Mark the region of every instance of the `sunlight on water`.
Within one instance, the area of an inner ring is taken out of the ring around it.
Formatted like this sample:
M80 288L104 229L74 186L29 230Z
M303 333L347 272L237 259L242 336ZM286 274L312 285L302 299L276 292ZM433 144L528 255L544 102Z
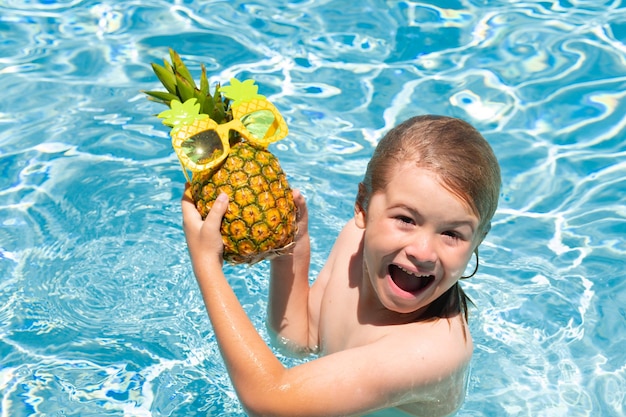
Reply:
M162 110L139 91L160 88L149 64L163 61L170 46L179 51L198 79L200 63L205 63L212 82L253 77L289 123L290 137L272 146L292 185L305 193L311 214L312 272L319 273L334 237L352 213L357 186L375 144L388 129L414 114L435 113L465 118L489 139L503 167L501 205L482 249L479 275L463 284L475 303L469 320L476 346L467 398L458 416L621 416L626 414L626 280L626 227L626 117L626 9L616 0L507 1L503 0L388 1L330 2L320 0L168 2L8 1L0 3L0 75L4 91L0 117L0 415L244 416L218 352L190 267L180 225L180 199L184 180L165 129L153 115ZM264 337L268 266L262 263L253 267L227 267L230 282Z

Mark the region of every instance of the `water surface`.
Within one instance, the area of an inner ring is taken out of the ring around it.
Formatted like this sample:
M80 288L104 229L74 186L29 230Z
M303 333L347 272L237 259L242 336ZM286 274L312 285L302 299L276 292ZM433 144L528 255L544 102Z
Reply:
M0 1L0 174L0 415L244 416L224 368L190 268L180 224L180 200L184 179L170 145L167 129L153 116L164 108L148 101L138 90L159 88L149 64L166 58L169 46L179 51L197 77L204 62L213 81L253 77L286 118L291 135L272 147L293 185L305 193L310 207L314 274L321 268L336 234L351 215L357 184L377 141L391 127L414 114L435 113L465 118L489 139L503 167L503 192L492 230L482 247L480 273L463 285L476 304L469 319L476 346L467 398L458 416L620 416L626 414L625 289L626 153L624 134L626 102L626 10L620 1L527 1L481 0L421 2L364 0L357 3L319 0L267 1L21 1ZM263 263L252 267L228 267L229 279L257 327L264 330L268 267Z

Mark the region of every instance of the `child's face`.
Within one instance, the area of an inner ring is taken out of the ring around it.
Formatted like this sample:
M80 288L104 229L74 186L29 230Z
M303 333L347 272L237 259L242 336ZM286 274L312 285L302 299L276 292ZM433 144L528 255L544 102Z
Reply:
M465 270L473 251L482 239L478 231L479 219L461 200L441 185L436 176L428 170L406 163L395 171L385 189L372 195L366 210L357 209L355 219L358 226L365 229L363 252L366 278L370 281L374 291L385 308L400 313L413 313L426 307L456 283Z

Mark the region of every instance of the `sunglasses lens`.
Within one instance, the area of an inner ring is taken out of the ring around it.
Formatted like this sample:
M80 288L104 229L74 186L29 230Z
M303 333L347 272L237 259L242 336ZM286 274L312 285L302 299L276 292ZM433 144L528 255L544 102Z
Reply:
M218 158L224 151L221 141L217 133L213 130L205 130L190 137L183 142L181 147L184 153L188 156L190 160L197 164L204 164L212 161Z
M253 137L254 139L263 140L276 136L280 136L280 127L273 112L269 110L257 110L242 116L241 121Z

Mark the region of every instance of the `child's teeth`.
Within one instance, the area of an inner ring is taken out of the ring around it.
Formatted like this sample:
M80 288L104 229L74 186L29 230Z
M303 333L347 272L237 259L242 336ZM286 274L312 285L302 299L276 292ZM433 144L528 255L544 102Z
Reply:
M406 269L402 267L399 267L401 270L409 275L414 276L420 278L425 278L428 276L422 276L418 275L413 272L409 271Z

